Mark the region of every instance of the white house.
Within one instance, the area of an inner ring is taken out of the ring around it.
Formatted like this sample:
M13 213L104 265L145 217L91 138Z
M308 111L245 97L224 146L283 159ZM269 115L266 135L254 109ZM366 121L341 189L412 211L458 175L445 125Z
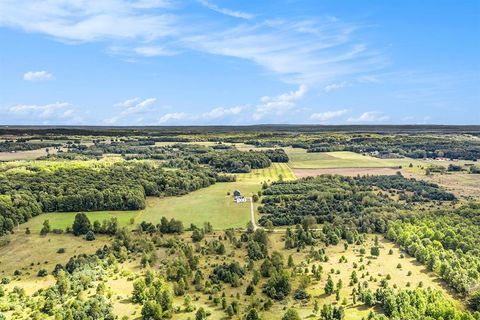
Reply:
M246 197L242 196L238 196L234 198L234 201L237 203L241 203L246 202Z
M233 194L234 200L234 202L239 203L246 202L246 197L241 195L241 193L237 190L235 190Z

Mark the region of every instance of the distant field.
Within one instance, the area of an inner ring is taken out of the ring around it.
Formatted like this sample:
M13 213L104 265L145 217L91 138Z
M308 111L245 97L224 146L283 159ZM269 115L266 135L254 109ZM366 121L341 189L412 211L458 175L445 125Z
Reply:
M473 200L478 201L480 194L480 174L470 174L464 172L460 173L435 174L428 176L424 174L411 174L407 175L419 179L420 179L435 183L439 185L459 197L468 200Z
M25 160L33 160L43 156L47 156L46 148L41 148L43 149L31 150L27 151L9 152L0 152L0 161L4 161ZM54 148L50 148L50 154L54 154L58 151Z
M422 165L421 161L406 158L396 159L381 159L369 156L365 156L357 153L345 151L335 152L308 153L303 149L298 149L288 148L286 151L290 158L290 166L295 169L312 169L335 168L375 168L400 167L398 166L407 167L411 162L413 166Z
M325 174L334 174L346 176L351 176L353 177L358 175L362 176L363 175L394 175L399 170L392 168L327 168L323 169L292 169L296 177L299 178L311 176L315 176Z
M237 174L237 181L241 181L262 182L266 181L269 182L278 180L281 176L285 180L294 180L295 176L289 166L285 163L272 163L272 165L268 168L263 169L253 170L249 173L245 174Z

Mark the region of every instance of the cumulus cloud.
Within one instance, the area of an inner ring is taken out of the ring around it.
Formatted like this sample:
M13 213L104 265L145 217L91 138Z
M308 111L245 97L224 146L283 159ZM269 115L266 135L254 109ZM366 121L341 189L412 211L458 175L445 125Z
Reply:
M313 113L310 117L311 120L322 122L330 120L341 116L344 115L350 111L346 109L342 109L344 110L329 111L317 113Z
M385 121L389 119L389 116L387 116L380 112L375 112L369 111L371 112L366 112L362 113L359 117L351 117L347 119L348 122L359 123L369 123Z
M70 102L56 102L55 103L45 104L18 104L8 107L0 108L0 117L10 121L14 121L15 124L71 124L80 123L83 121L83 117Z
M151 107L152 107L157 100L156 98L152 98L142 99L138 97L133 98L129 99L114 104L114 106L124 108L115 116L105 120L104 122L108 124L115 124L120 121L135 115L147 113L153 111Z
M69 103L63 102L57 102L52 104L40 105L29 105L21 104L12 106L7 109L7 113L14 115L25 116L35 116L42 119L47 119L53 117L64 117L72 114L72 110L67 108L73 106Z
M50 73L46 71L30 71L25 73L24 72L23 78L24 80L29 81L36 81L53 80L54 78L54 76Z
M327 93L331 93L330 92L336 91L345 87L345 82L341 83L335 83L327 85L322 89Z
M305 95L307 91L307 87L304 85L300 85L296 91L293 91L276 96L272 97L266 96L262 97L260 103L256 107L253 116L253 120L259 120L268 115L282 115L289 111L295 108L296 102L300 99Z
M238 11L233 10L226 8L222 8L211 2L206 0L198 0L199 4L200 3L204 6L212 10L225 15L237 18L246 19L250 19L254 18L254 15L249 13Z
M167 123L173 121L197 121L208 122L214 120L225 118L225 117L234 115L238 115L247 107L243 106L238 106L234 107L228 108L221 107L215 108L209 111L203 113L197 114L181 112L168 113L163 115L158 119L158 123L162 124Z

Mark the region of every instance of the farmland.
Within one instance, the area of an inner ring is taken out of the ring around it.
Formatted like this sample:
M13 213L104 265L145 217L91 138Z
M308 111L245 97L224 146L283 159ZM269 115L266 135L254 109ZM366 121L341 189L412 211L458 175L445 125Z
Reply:
M473 301L480 281L478 247L478 176L475 161L467 159L432 159L401 156L395 157L340 150L338 144L330 146L318 141L348 139L350 133L318 134L315 139L306 134L296 135L303 147L296 147L295 134L239 132L167 135L168 141L136 131L133 136L94 136L90 131L84 136L58 136L50 141L36 136L31 143L58 143L62 145L58 153L45 157L1 162L0 167L0 281L0 319L68 318L70 314L99 312L107 319L268 319L283 320L287 313L301 319L424 319L426 315L441 314L443 318L478 320L480 316ZM475 153L465 141L476 142L469 137L455 136L460 145L441 151L468 158ZM405 308L403 302L389 308L389 300L414 299L427 308ZM391 150L416 155L416 151L400 143ZM250 197L254 198L255 229L250 222ZM8 143L9 148L30 148L27 135L22 144ZM234 190L249 198L247 202L234 202ZM440 143L430 137L411 135L423 143ZM375 135L365 135L365 139L380 139ZM156 318L149 318L148 312L156 312Z

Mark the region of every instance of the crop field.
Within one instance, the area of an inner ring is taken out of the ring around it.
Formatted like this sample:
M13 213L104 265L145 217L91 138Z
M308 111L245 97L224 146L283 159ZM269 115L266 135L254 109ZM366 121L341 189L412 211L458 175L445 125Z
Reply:
M263 169L257 169L253 170L249 173L243 174L237 174L237 181L242 181L257 182L261 183L265 181L270 182L275 181L281 178L286 181L290 180L294 180L296 178L293 172L289 166L285 163L273 163L270 167Z
M285 150L290 158L290 166L295 169L309 169L344 168L375 168L408 166L411 162L413 166L421 165L421 161L406 158L396 159L381 159L369 156L365 156L357 153L345 151L333 152L308 153L303 149L296 149L290 148Z
M40 157L45 156L48 154L45 148L40 149L24 151L10 152L0 152L0 161L5 161L26 160L34 160ZM54 154L58 151L54 148L50 148L50 154Z

